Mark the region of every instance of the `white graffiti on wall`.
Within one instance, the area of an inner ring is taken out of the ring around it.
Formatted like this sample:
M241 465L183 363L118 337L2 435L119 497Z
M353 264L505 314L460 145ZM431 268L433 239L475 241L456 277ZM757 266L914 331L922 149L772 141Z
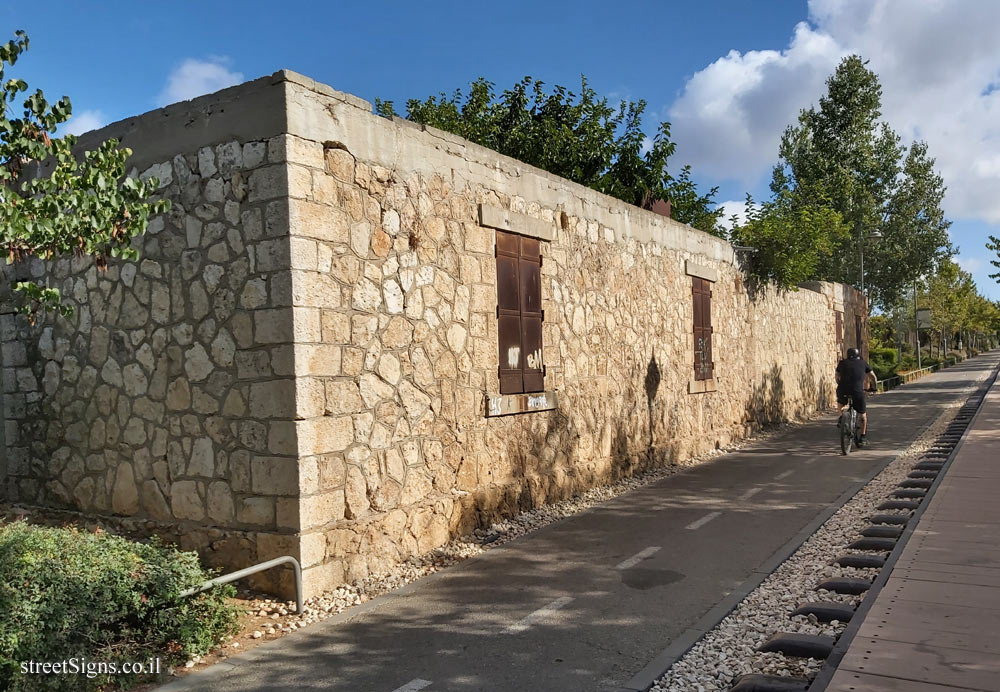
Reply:
M542 354L540 349L536 349L536 351L528 355L526 359L527 365L529 369L536 370L541 369L542 365Z
M488 398L489 415L494 416L502 415L502 403L503 399L502 396L492 396Z
M527 401L527 409L534 409L545 408L547 405L547 398L545 394L534 396L528 396Z
M509 347L507 356L508 360L508 367L511 369L518 369L520 361L520 347Z
M556 404L554 392L540 392L532 394L498 395L487 395L486 400L486 416L502 416L526 412L551 410L555 408Z

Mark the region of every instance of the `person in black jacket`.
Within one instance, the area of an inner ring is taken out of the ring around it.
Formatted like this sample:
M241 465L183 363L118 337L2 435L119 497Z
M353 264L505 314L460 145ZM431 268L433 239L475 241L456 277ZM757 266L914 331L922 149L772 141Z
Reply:
M867 421L865 391L865 384L870 381L870 390L874 391L877 380L871 367L861 358L857 348L848 348L847 353L847 358L840 360L836 368L835 376L837 384L837 397L840 408L838 416L842 414L848 403L848 394L853 400L853 408L859 413L861 428L861 436L858 446L864 446L867 442Z

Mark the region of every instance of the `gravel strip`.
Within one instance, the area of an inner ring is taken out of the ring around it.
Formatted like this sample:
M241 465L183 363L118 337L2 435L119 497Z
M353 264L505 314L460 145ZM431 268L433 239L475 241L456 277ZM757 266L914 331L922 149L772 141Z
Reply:
M916 459L931 446L966 400L966 394L947 406L926 431L828 520L790 557L722 621L670 668L651 689L657 692L697 691L702 692L727 691L738 676L750 673L812 678L822 666L823 661L756 652L757 647L776 632L794 632L839 637L848 623L819 623L814 616L789 618L789 614L800 604L807 601L834 601L858 605L865 597L845 595L815 589L816 583L831 577L875 578L880 570L839 567L830 562L847 551L846 546L858 538L861 530L870 524L869 519L874 513L910 515L909 511L875 510L907 475ZM985 376L969 388L968 394L985 380Z

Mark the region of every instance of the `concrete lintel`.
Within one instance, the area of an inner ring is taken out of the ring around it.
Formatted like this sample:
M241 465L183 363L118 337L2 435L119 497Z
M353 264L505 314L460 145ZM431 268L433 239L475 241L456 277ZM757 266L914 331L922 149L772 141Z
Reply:
M485 399L485 417L492 417L552 410L556 408L558 403L556 390L547 390L542 392L519 394L504 394L494 395L488 394Z
M713 379L703 380L690 380L688 386L688 394L715 392L716 390L716 382L714 378Z
M686 260L685 265L685 272L689 275L705 279L711 282L716 282L718 279L718 272L716 269L696 264L689 260Z
M511 232L551 242L555 236L555 226L551 223L533 218L521 213L505 210L489 205L479 204L480 224L483 226Z

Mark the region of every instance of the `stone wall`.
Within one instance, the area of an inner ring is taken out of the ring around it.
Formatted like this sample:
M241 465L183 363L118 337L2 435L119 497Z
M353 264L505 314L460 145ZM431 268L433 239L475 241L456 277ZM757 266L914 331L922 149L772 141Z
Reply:
M436 547L475 526L655 466L687 459L745 436L760 425L807 415L830 403L836 354L834 312L843 310L850 342L859 297L847 287L817 283L797 292L749 295L728 243L437 131L374 116L368 103L284 71L262 80L127 121L95 136L125 135L140 169L157 176L175 208L141 240L144 260L99 274L85 261L23 267L62 286L78 309L70 320L43 318L34 326L8 315L2 316L7 497L16 501L132 517L128 525L177 537L231 568L284 553L301 558L310 592L328 588ZM495 235L497 227L542 237L545 383L550 410L487 418L487 401L498 394ZM711 277L715 377L707 382L694 382L692 274ZM163 151L164 142L177 142L181 152Z
M293 285L297 312L319 328L317 344L339 348L340 369L311 370L303 364L297 386L302 464L302 557L312 584L323 587L355 578L431 548L490 519L561 498L652 466L681 461L741 438L760 425L807 415L830 403L835 362L834 309L854 310L853 291L826 283L792 293L749 296L728 243L437 131L376 117L320 85L298 78L289 81L289 181ZM542 243L545 388L558 394L556 410L487 418L486 398L499 393L495 232L486 216L510 230L552 239ZM692 264L713 276L715 379L702 393L693 381Z

